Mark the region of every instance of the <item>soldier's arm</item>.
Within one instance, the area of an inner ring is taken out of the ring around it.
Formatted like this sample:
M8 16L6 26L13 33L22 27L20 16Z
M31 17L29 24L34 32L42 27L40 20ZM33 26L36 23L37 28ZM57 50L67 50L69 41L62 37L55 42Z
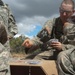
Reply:
M7 37L7 33L5 29L5 27L2 27L1 31L0 29L0 42L3 44L5 44L8 39ZM3 30L2 31L2 29L3 29Z
M39 38L39 40L45 43L46 42L51 38L52 29L55 22L53 18L52 20L48 20L44 25L40 32L37 34L37 38Z
M65 43L62 44L62 50L74 49L75 49L75 38L72 40L68 40L68 39L67 37L68 43L67 44ZM74 36L75 36L75 35L74 34Z
M9 56L10 58L9 54L10 56L10 51L8 51L8 50L1 42L0 44L0 70L6 70L8 68Z
M5 44L8 39L7 38L7 34L4 24L0 22L0 42L1 44Z
M4 25L0 23L0 70L4 70L7 69L7 68L9 57L10 50L9 52L8 50L5 45L5 44L7 40L7 33Z
M8 16L8 27L9 33L9 37L13 37L16 33L17 34L18 31L16 23L15 18L12 13L8 5L7 4Z
M62 45L62 50L66 50L75 48L75 25L70 29L72 30L69 30L67 35L65 36L65 40Z

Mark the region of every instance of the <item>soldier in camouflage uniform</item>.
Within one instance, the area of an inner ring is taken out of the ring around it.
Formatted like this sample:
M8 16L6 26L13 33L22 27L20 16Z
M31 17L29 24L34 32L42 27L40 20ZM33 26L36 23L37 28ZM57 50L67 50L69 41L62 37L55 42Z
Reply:
M59 10L60 12L60 17L57 18L52 20L48 20L45 24L43 29L42 30L37 36L36 38L33 38L33 40L29 39L27 39L23 42L23 46L27 47L25 48L31 50L33 49L32 46L39 46L37 47L33 47L36 48L42 48L40 47L44 44L43 49L41 49L41 50L38 54L34 53L36 54L33 54L33 59L57 59L57 63L58 73L60 75L75 75L75 16L73 15L74 13L74 2L71 0L63 0L63 2L62 2ZM58 42L54 42L50 43L50 47L48 46L46 47L48 47L50 48L48 49L45 48L46 46L46 44L43 43L45 43L50 39L51 39L54 38L58 39ZM32 55L29 56L25 58L32 58ZM53 52L53 53L52 55L50 50L54 51ZM48 32L43 32L46 30ZM55 57L57 58L54 58Z
M7 34L4 24L0 22L0 75L5 75L7 71L7 63L9 56L9 52L4 46L4 45L8 39L7 36Z
M63 51L61 53L60 52L57 59L58 73L59 75L75 75L75 16L72 16L70 21L70 25L68 21L68 25L65 28L64 30L65 31L65 34L66 36L65 37L67 39L66 42L64 42L65 44L64 44L65 46L64 46L64 49L65 51ZM62 11L64 9L63 13L66 13L66 14L71 16L70 14L74 13L74 2L72 0L65 0L65 1L64 0L62 4L61 7L63 7ZM65 10L68 10L68 13ZM74 22L73 21L74 21ZM68 30L67 29L68 29ZM67 42L67 43L66 43Z
M10 56L9 58L10 53L10 49L9 40L10 39L17 33L17 25L15 24L15 20L7 4L4 4L2 0L0 0L0 22L4 24L7 34L7 41L3 44L0 43L0 49L4 51L1 53L0 54L0 75L8 75L8 67L9 69L8 65L7 60L9 60ZM0 33L1 33L1 32L0 31ZM9 75L10 75L10 74L9 73Z
M53 49L48 49L44 48L47 46L44 45L40 52L36 54L37 53L33 54L29 55L31 56L27 55L29 56L25 58L40 59L54 59L52 58L56 59L57 58L57 62L58 74L61 75L75 75L75 16L72 16L74 12L74 2L71 0L65 0L61 3L60 10L60 17L57 18L52 20L48 20L45 24L44 28L42 30L37 36L36 38L33 38L33 40L27 39L23 42L23 46L25 46L27 50L28 49L30 50L31 47L33 50L32 46L37 46L41 47L41 45L50 39L55 38L59 40L59 42L53 42L53 44L50 44L50 48L51 48ZM54 54L51 53L51 50L54 50ZM47 32L47 33L45 32L44 34L44 30L48 31ZM44 35L46 34L47 36ZM48 45L47 47L49 47ZM58 54L58 58L57 56ZM56 58L54 58L55 56Z
M25 58L30 59L44 59L48 60L53 59L57 59L57 55L66 50L70 51L70 49L75 49L75 26L74 21L72 17L72 16L74 12L74 7L71 5L74 5L72 1L73 0L64 0L64 3L63 1L59 10L60 12L60 17L57 18L52 20L48 20L45 24L43 28L38 34L36 37L31 40L32 39L26 39L23 43L22 45L25 46L26 50L28 50L28 53L30 49L30 53L32 49L33 50L40 48L40 51L38 52L35 51L35 52L31 54L27 54L29 55ZM48 44L46 43L51 39L57 39L59 40L55 42L55 41ZM58 60L57 62L59 62ZM66 4L67 3L69 4Z

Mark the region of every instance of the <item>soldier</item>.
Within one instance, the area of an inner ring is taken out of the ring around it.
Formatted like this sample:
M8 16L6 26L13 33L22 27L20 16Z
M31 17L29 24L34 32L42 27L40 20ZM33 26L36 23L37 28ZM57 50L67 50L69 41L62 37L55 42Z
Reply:
M4 24L3 25L0 21L0 75L6 75L7 71L7 63L9 56L9 52L4 46L4 45L8 39L7 36L7 34Z
M65 36L68 41L67 41L67 47L66 47L66 45L65 45L65 48L66 50L61 52L61 53L60 52L57 59L58 73L59 75L75 75L75 47L74 47L75 46L75 26L74 25L75 25L75 16L72 16L72 18L71 19L74 21L74 23L71 21L71 23L66 26L65 31L66 31L65 34L68 34ZM68 0L63 1L62 5L60 6L65 7L63 8L64 10L69 10L70 12L69 14L72 14L74 12L74 2L72 0L71 1L68 1ZM69 27L69 25L73 26L72 30L70 27L69 30L67 31L68 27ZM64 11L65 14L66 12ZM67 47L68 47L68 48Z
M5 27L7 34L7 41L6 42L2 44L1 42L0 44L0 48L3 52L0 54L0 75L7 75L8 73L8 67L9 69L8 65L7 60L9 60L10 56L9 58L10 53L10 49L9 40L10 39L17 33L17 25L14 23L16 23L14 17L11 12L7 4L6 4L2 2L4 1L0 0L0 21ZM3 35L2 33L1 35ZM3 36L3 38L4 38L4 37ZM1 40L1 39L0 38L0 40ZM2 61L1 62L1 60L2 60ZM1 64L2 64L2 65L1 66Z
M23 43L22 45L29 49L30 50L32 49L30 48L34 49L31 47L35 46L39 46L37 47L41 48L41 51L32 58L37 59L44 59L48 60L53 59L57 59L57 55L61 52L63 51L63 53L65 49L66 50L70 51L70 49L74 49L75 47L74 48L75 42L75 25L73 21L72 22L72 17L74 13L74 2L71 0L63 0L63 2L61 4L60 9L59 7L60 16L52 20L48 20L45 24L41 32L38 32L40 33L36 36L37 37L32 39L34 40L28 39L26 39ZM50 43L48 42L49 40L50 42Z

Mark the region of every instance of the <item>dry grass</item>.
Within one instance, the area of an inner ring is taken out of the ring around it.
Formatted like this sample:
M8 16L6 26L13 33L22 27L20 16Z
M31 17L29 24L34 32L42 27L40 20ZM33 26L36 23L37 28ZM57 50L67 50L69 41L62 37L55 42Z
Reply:
M16 57L17 58L21 58L25 57L25 54L21 53L11 53L12 57L15 58Z

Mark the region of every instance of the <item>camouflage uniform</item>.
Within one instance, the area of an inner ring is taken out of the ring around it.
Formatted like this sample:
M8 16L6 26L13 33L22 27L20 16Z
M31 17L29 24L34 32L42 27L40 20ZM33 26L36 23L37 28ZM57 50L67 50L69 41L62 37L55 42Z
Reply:
M62 50L61 51L65 51L66 50L70 51L70 49L74 49L75 47L74 48L75 42L75 24L70 20L72 19L67 20L69 21L67 26L63 27L63 24L60 18L60 17L57 18L52 20L48 20L45 24L43 29L41 30L43 30L47 27L48 27L48 31L47 29L48 33L49 31L52 33L48 34L47 35L47 36L43 36L45 37L41 36L41 37L37 35L37 37L35 38L33 38L34 44L38 45L40 48L41 44L46 43L46 41L48 41L50 39L55 38L59 40L60 43L61 41L62 45ZM29 59L33 54L33 58L36 59L57 59L57 56L60 51L54 49L51 47L47 47L49 48L45 49L45 45L43 46L44 48L43 49L39 49L41 50L37 53L39 54L34 53L29 56ZM40 32L38 33L42 35L41 33ZM45 33L43 34L44 35L45 35ZM28 58L27 56L26 58Z
M75 75L75 48L73 49L74 48L70 49L69 48L69 52L68 50L64 51L63 51L60 53L59 53L57 61L58 70L58 74L61 75Z
M0 3L0 13L1 15L0 16L2 16L2 19L1 18L0 17L0 21L3 19L5 21L3 21L7 34L7 36L9 36L13 37L17 32L17 27L15 23L15 20L8 6L9 5L2 3L4 4ZM1 54L0 52L0 75L8 75L7 69L10 68L8 66L8 62L6 61L8 61L10 57L9 58L10 52L10 50L9 39L5 42L7 43L1 44L0 42L0 48L2 52ZM0 0L0 2L1 2L1 1ZM1 32L0 31L0 33L1 33ZM9 75L10 75L10 74L9 73Z
M71 20L71 24L64 29L66 37L65 35L65 39L68 39L66 40L67 44L65 42L64 46L65 45L64 49L65 51L60 52L58 55L57 59L58 73L60 75L75 75L75 25L74 27L75 23L75 19L74 18L74 22L73 24ZM68 32L67 30L68 28ZM74 15L74 17L75 17L75 16ZM70 28L70 29L69 30L69 28ZM67 34L67 35L66 36L66 34Z
M7 63L9 55L9 54L8 50L4 47L5 42L6 44L7 38L7 33L4 25L0 23L0 75L5 75L5 74L7 71Z

